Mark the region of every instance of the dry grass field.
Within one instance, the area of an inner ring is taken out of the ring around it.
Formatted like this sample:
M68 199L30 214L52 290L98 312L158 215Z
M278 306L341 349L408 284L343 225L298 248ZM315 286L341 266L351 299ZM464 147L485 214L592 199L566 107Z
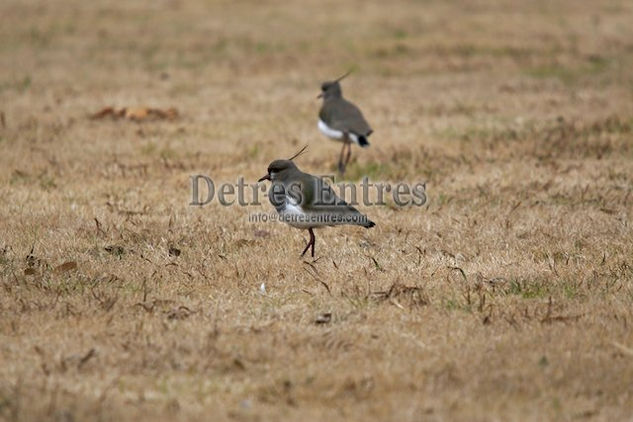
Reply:
M633 411L633 4L628 0L442 1L198 1L168 0L151 2L2 0L0 8L0 419L15 421L209 421L632 420ZM310 148L296 163L308 173L334 172L340 147L316 131L319 84L351 68L356 71L342 83L345 95L360 106L375 130L368 150L354 149L347 177L352 180L427 182L428 205L410 208L359 206L378 225L370 230L354 227L321 229L317 234L316 259L299 258L308 234L281 224L248 222L249 213L273 211L267 200L258 206L191 206L190 175L201 173L219 182L257 181L272 159L289 157L306 143ZM180 115L174 120L89 119L91 114L107 106L176 108Z

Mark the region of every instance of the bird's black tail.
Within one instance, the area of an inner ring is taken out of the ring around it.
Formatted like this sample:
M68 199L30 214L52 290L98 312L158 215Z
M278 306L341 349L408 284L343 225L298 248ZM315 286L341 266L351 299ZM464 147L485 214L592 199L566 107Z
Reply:
M364 148L369 146L370 144L367 139L366 136L362 135L358 136L358 142L360 146Z
M366 218L365 220L366 220L364 224L363 223L363 227L367 228L371 228L375 226L376 224L370 220Z

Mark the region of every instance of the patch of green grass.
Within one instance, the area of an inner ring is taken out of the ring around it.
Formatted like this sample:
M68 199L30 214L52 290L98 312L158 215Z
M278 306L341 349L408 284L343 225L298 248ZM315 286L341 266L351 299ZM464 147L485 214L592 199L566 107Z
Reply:
M254 50L258 53L263 54L269 52L273 50L273 48L270 44L265 42L260 41L255 43Z
M460 302L459 300L454 297L446 298L446 297L441 300L442 305L446 310L451 311L461 311L471 313L471 306L465 303Z
M577 297L579 293L578 291L578 287L577 285L568 283L568 284L563 285L563 293L565 297L569 299L573 299Z
M521 139L524 134L514 129L500 126L505 123L501 122L494 126L490 125L484 126L471 125L459 130L449 127L435 132L436 135L444 139L465 141L466 142L483 140L491 142ZM470 109L466 106L454 109L457 114L463 114L467 115L474 112L472 108Z
M4 267L3 268L8 266L12 261L6 254L6 249L0 249L0 266Z
M568 66L558 63L553 63L534 67L526 70L525 72L527 75L537 79L557 79L567 85L572 85L576 83L585 76L590 76L597 75L605 71L608 67L610 63L608 59L597 55L592 55L587 58L586 62L576 66Z
M568 299L574 299L579 297L580 293L578 284L572 281L557 282L550 285L543 281L527 280L512 280L508 288L508 293L519 296L525 299L541 299L553 296Z
M166 146L160 150L160 157L165 160L174 159L178 158L178 152L172 148L168 146Z
M443 303L444 307L448 310L455 310L459 309L459 306L456 300L452 299L446 299L448 300L444 300Z
M153 142L148 142L148 143L142 146L140 150L141 154L146 155L152 155L156 152L157 148L156 144Z
M21 78L15 78L8 81L0 82L0 92L7 90L14 90L21 94L28 90L31 86L32 82L30 75L26 75Z
M548 296L550 292L548 288L541 282L525 280L512 280L509 285L508 292L510 294L516 295L520 296L525 299L533 299L544 298Z
M485 57L490 57L494 58L507 57L517 61L536 56L552 56L560 51L556 49L540 50L524 47L518 47L506 45L495 45L471 43L454 43L449 44L437 44L430 47L434 53L444 56L456 56L464 58Z
M388 179L393 173L393 169L389 163L371 162L361 163L355 162L348 165L343 180L358 181L364 177L368 177L370 181L374 181L382 179Z
M395 29L393 33L394 38L399 39L399 40L407 38L409 34L408 33L406 30L402 29Z
M452 196L446 195L442 193L440 193L437 197L435 201L434 200L435 203L438 207L449 203L454 199Z
M32 44L37 47L46 47L50 44L51 38L52 33L43 32L38 28L32 27L28 34L28 41Z
M534 78L541 79L550 79L548 78L558 79L565 83L571 83L574 79L574 74L571 69L557 64L550 64L531 68L525 71L526 74Z
M253 159L254 159L259 155L260 151L259 145L258 144L254 144L253 146L248 149L247 154L248 158Z
M9 185L14 185L20 183L25 183L29 182L31 178L29 174L20 170L17 169L13 171L9 180Z
M369 297L365 295L359 294L355 292L349 295L343 291L342 295L353 308L353 309L357 311L361 311L365 310L369 308L374 304L370 301Z
M39 181L39 185L43 190L48 191L49 191L57 187L57 185L53 177L52 177L45 173L43 173L38 177Z
M386 58L391 57L402 56L407 55L411 53L411 49L405 44L399 42L389 46L380 47L374 50L372 53L373 56L379 58Z
M438 129L434 130L433 134L442 139L451 140L453 140L460 137L461 133L461 132L456 129L455 127L451 126L440 129Z

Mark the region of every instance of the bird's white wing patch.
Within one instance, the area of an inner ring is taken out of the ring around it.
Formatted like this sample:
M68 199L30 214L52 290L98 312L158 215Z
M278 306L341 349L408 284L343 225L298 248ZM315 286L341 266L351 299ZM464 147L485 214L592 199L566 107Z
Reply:
M346 137L343 132L330 127L325 123L321 120L319 120L318 125L319 130L326 136L332 139L337 140L342 140ZM359 140L357 135L353 133L348 133L348 137L350 141L359 145Z
M298 206L287 201L284 209L281 214L285 222L291 226L297 228L309 228L319 226L305 217L308 217L299 204Z
M298 206L299 204L299 198L296 198L290 195L286 195L285 197L285 201L287 205Z
M343 132L335 129L330 128L326 123L319 119L318 126L319 130L326 136L332 139L341 140L344 136Z
M303 215L305 214L303 210L299 205L291 203L292 202L287 202L284 211L284 213L298 215Z

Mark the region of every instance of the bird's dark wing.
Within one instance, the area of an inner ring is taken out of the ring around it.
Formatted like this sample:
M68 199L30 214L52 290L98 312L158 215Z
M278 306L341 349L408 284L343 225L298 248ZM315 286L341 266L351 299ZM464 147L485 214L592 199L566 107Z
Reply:
M344 99L341 99L332 104L332 109L330 113L330 122L326 122L331 128L348 133L353 133L357 135L368 136L373 132L371 128L365 119L361 111L352 103Z
M302 208L306 213L317 214L329 218L329 225L353 224L370 227L374 224L356 209L338 196L327 182L321 178L303 173L301 180L303 197L302 204Z

